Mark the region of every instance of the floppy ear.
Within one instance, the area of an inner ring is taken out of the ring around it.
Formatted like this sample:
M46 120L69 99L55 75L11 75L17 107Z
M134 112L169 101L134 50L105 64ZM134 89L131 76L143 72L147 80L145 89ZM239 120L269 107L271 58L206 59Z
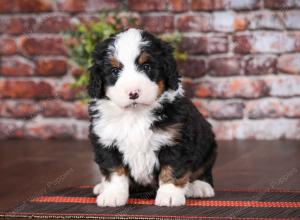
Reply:
M112 39L110 38L106 40L97 45L92 55L93 59L93 64L90 68L89 70L90 74L88 88L87 88L89 96L92 98L104 98L105 94L105 90L103 84L103 78L104 60L107 53L108 46Z
M179 76L175 59L173 55L173 48L170 44L160 40L161 60L162 63L161 68L162 73L165 75L166 79L166 87L176 91L179 85Z

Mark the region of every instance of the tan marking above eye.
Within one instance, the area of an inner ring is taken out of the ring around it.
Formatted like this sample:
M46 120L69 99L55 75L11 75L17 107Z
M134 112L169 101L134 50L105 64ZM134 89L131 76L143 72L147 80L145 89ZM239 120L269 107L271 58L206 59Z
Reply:
M110 65L111 63L112 67L117 68L118 68L118 69L122 67L122 64L114 57L110 59Z
M146 52L142 52L139 57L138 62L139 65L141 65L148 61L148 60L150 57L150 55Z

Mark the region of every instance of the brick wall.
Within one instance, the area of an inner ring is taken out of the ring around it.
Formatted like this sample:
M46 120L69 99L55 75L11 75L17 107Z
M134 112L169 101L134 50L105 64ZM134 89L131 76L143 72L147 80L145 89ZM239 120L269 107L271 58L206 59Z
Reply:
M145 29L155 33L179 31L185 36L180 47L189 53L189 60L179 63L187 95L192 99L199 109L212 123L219 139L243 139L254 138L259 139L300 138L300 0L130 0L120 2L116 0L0 0L0 52L1 58L0 75L0 138L60 138L65 137L86 138L88 125L85 105L75 99L75 92L70 86L76 71L67 62L66 52L60 32L71 27L74 17L86 22L94 18L98 11L119 9L127 5L130 11L136 15Z

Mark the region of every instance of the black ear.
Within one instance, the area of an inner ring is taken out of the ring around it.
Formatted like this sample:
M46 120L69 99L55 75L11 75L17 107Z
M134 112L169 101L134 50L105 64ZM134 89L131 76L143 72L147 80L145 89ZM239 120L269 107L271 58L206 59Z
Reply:
M87 88L89 96L92 98L104 98L105 96L105 89L103 83L103 79L104 73L103 75L104 67L104 62L106 55L107 57L108 47L109 45L113 39L114 38L110 38L98 44L95 49L92 55L93 60L93 64L90 68L89 70L90 74L88 88Z
M161 70L164 75L166 79L166 84L167 88L174 90L178 90L177 89L179 85L179 76L175 59L173 55L173 51L174 51L173 47L168 43L160 40L160 48L161 52L160 59L162 63L161 64Z

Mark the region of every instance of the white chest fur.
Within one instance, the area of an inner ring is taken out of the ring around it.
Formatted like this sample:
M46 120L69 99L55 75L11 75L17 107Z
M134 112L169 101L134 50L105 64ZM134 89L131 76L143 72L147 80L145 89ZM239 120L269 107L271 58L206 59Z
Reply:
M138 182L145 185L152 181L152 177L153 169L159 166L158 158L155 153L163 145L173 145L174 132L171 130L158 130L154 131L149 128L155 119L150 110L143 107L138 107L135 109L124 110L107 100L102 101L99 101L95 107L99 112L100 116L98 119L94 119L93 124L93 130L100 138L100 142L107 147L109 147L115 144L123 155L123 163L129 166L131 176Z

